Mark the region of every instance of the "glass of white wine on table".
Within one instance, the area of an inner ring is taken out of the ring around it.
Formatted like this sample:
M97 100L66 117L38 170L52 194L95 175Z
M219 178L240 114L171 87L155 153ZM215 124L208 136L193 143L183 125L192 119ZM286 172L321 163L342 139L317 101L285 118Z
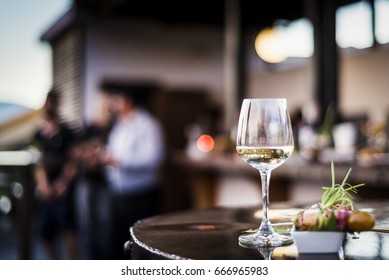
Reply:
M269 186L271 171L283 164L293 152L294 148L293 134L289 114L287 108L287 100L283 98L266 99L268 98L256 98L254 99L244 99L242 105L239 118L236 148L238 154L244 161L259 171L261 182L262 192L263 212L262 221L258 230L251 233L244 233L239 236L239 244L245 247L274 247L288 245L293 243L292 235L286 234L279 234L275 232L268 217L269 201Z

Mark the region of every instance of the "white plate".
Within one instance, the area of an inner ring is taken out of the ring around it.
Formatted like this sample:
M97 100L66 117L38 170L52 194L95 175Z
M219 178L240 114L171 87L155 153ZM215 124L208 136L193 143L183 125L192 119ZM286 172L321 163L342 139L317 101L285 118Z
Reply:
M335 253L339 251L342 245L345 236L345 232L327 231L297 231L293 228L291 231L293 238L299 252L300 253Z

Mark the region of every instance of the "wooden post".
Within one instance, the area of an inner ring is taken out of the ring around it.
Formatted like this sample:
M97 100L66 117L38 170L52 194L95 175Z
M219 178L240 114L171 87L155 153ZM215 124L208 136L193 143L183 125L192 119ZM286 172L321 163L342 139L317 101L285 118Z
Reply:
M224 94L223 92L224 100L224 129L227 134L236 125L239 107L239 102L244 94L244 60L243 53L244 47L242 43L242 28L240 14L239 0L225 0L225 30L224 53Z
M320 109L320 122L324 120L325 113L331 104L336 116L338 115L338 47L336 41L336 18L337 0L306 0L305 2L307 15L313 23L314 31L314 49L313 62L314 80L314 94Z

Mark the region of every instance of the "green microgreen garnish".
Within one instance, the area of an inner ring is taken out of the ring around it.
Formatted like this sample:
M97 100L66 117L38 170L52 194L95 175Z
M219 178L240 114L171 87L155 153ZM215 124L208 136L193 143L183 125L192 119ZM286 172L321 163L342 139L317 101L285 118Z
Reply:
M335 207L340 208L346 208L350 207L352 211L357 209L357 208L354 202L354 198L351 193L357 193L357 188L365 185L364 183L353 185L347 183L348 178L352 170L352 168L349 169L341 184L335 184L335 177L334 164L331 160L331 174L332 182L331 187L323 187L324 191L321 201L320 206L321 209L326 209Z

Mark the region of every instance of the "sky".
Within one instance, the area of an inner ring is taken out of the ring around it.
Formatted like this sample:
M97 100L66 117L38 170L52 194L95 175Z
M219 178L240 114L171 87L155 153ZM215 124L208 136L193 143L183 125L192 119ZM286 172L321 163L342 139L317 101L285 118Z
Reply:
M0 0L0 102L8 102L15 103L26 106L33 109L37 109L41 107L45 99L46 94L51 86L51 50L48 43L40 41L40 36L62 15L67 11L71 4L71 0Z

